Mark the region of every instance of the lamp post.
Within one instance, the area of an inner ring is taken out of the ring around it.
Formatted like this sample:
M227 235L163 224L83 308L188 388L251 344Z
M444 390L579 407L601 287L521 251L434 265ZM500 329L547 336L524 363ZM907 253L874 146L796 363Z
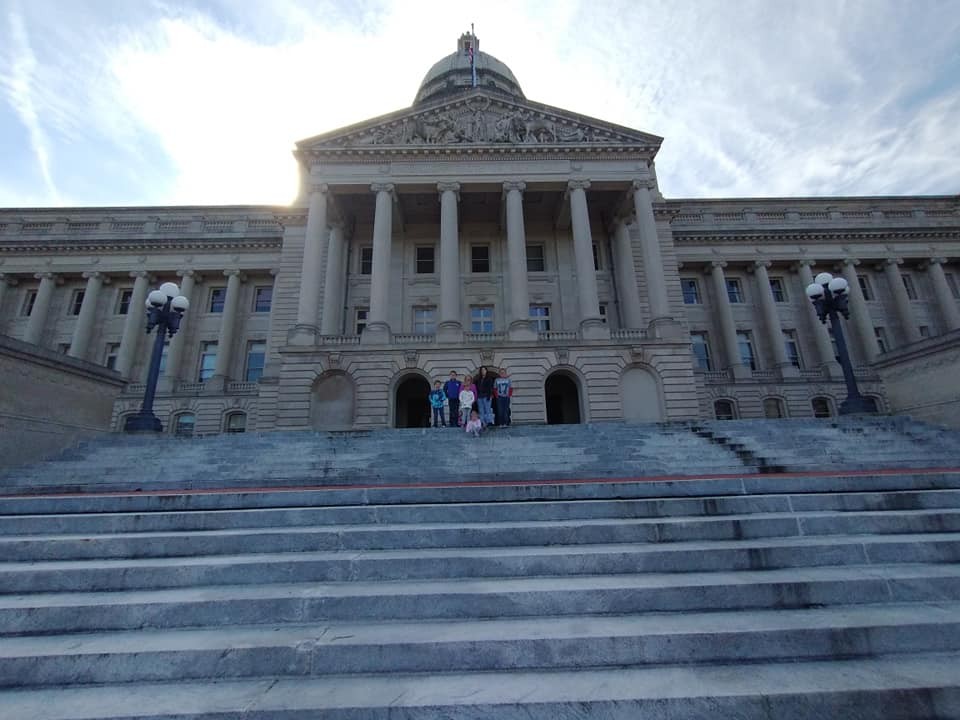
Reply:
M146 303L147 315L146 334L150 334L154 327L158 328L152 352L142 407L138 413L127 418L124 427L124 432L162 432L162 423L153 413L153 405L160 369L161 360L166 337L172 338L178 330L184 313L189 307L189 300L180 294L180 289L175 283L170 282L162 284L159 289L149 293Z
M821 322L826 324L828 316L837 348L838 357L843 373L847 391L847 398L839 405L839 415L876 412L859 391L838 315L849 320L849 309L848 282L843 278L834 276L825 272L817 275L813 283L807 286L806 293L812 302Z

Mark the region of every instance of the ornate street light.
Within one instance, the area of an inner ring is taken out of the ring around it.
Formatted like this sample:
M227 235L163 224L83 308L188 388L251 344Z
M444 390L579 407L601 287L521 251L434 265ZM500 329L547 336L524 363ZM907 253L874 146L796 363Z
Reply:
M155 327L159 328L154 343L142 406L138 413L127 418L124 427L124 432L162 432L162 423L153 413L153 405L159 374L161 360L166 337L172 338L178 330L184 313L189 307L189 299L179 294L181 289L174 283L168 282L161 285L159 289L149 293L146 303L147 315L146 333L149 334Z
M813 283L807 286L806 293L813 303L820 321L825 324L829 316L832 333L836 342L838 357L844 376L848 397L839 405L839 414L875 413L874 407L860 394L839 318L839 314L849 320L849 308L848 283L843 277L835 277L828 273L824 272L817 275Z

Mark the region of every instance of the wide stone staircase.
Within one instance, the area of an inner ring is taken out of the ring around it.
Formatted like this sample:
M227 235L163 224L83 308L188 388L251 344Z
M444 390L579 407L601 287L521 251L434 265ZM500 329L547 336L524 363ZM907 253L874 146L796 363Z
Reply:
M118 437L85 445L44 463L10 470L0 478L0 715L3 720L310 718L393 720L628 718L960 719L960 434L897 418L865 420L732 421L663 426L614 424L499 430L475 440L452 430L252 434L190 440Z

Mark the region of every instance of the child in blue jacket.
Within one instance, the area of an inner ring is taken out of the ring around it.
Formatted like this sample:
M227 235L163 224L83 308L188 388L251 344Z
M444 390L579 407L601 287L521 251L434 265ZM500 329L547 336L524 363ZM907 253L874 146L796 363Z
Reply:
M433 414L433 426L436 428L445 426L443 409L446 401L445 394L438 379L434 384L434 388L430 394L429 399Z

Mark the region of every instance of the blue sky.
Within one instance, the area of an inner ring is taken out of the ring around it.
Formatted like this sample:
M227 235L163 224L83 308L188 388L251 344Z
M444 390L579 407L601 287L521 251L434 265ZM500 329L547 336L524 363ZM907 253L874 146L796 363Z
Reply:
M297 140L409 105L429 65L455 50L457 36L474 22L482 49L510 65L529 98L666 137L657 163L661 189L667 197L718 197L959 193L960 185L960 0L864 1L720 0L605 0L542 2L326 2L322 0L0 0L0 206L287 203L293 199L298 175L290 151Z

